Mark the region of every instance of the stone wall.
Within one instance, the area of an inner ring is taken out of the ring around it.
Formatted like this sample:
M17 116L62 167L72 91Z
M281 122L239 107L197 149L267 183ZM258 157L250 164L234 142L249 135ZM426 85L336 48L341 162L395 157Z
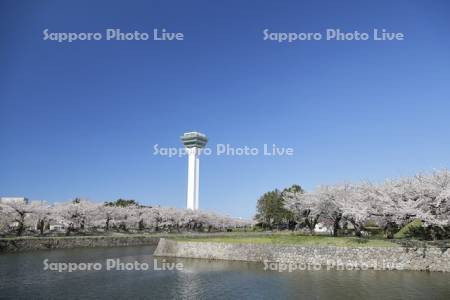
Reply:
M300 269L310 269L319 266L325 266L329 269L350 269L401 270L441 271L450 272L450 249L433 247L425 248L385 247L342 247L326 246L308 247L296 245L250 244L207 242L190 242L169 240L162 237L153 255L158 256L229 260L259 262L264 262L266 266L275 264L279 267L286 267Z
M28 238L0 239L0 253L5 252L11 252L26 251L44 249L75 248L86 247L105 247L124 246L147 245L157 245L160 237L134 236L88 236L84 237L56 237L34 238Z

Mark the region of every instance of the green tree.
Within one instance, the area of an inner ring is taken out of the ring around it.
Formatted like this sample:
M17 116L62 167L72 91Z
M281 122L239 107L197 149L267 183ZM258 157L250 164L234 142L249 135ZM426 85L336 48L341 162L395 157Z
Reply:
M291 187L287 188L286 188L282 191L285 192L291 192L300 193L304 193L304 191L300 185L294 184Z
M263 224L263 226L267 228L272 229L276 227L279 228L285 224L290 229L293 225L294 221L294 217L291 212L284 208L284 201L282 195L282 193L286 191L299 192L303 192L302 188L298 185L294 185L290 187L283 190L283 192L277 189L266 193L259 198L257 202L257 213L255 217L257 221Z
M118 199L118 200L111 202L105 202L104 206L114 206L119 207L136 206L140 206L139 203L134 200L130 199Z

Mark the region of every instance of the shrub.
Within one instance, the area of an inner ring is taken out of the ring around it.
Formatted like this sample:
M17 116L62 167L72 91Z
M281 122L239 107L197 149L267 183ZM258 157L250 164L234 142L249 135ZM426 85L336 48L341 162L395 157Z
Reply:
M371 237L383 237L384 231L383 233L383 228L377 227L378 226L373 226L371 227L365 227L365 231L367 231Z
M424 237L425 232L422 221L419 219L415 219L401 228L394 236L396 238L419 237Z

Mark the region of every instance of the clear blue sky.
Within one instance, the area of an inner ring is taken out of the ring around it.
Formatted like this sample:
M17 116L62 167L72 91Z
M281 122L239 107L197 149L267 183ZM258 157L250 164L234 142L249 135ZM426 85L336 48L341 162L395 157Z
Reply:
M368 180L380 181L387 177L407 176L417 172L450 167L450 5L448 1L338 1L224 1L87 1L0 1L0 196L14 195L53 201L63 201L79 196L98 201L113 200L121 197L135 199L144 204L185 207L187 159L152 156L154 144L173 147L181 146L179 136L186 131L197 130L208 134L211 144L222 143L260 147L266 142L296 148L294 157L203 157L201 163L200 207L204 209L245 217L254 215L256 199L266 191L297 183L309 190L322 183ZM407 40L392 42L349 42L325 41L286 43L263 41L262 31L265 27L273 31L298 32L320 32L327 28L364 31L381 28L404 33ZM103 32L107 27L150 32L155 28L184 32L185 40L181 42L126 41L99 41L63 43L42 40L44 28L54 32Z

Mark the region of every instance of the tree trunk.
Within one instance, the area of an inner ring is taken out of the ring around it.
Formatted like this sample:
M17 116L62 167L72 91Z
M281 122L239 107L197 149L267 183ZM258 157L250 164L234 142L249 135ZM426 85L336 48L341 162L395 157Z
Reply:
M338 235L339 225L341 218L337 218L334 220L333 227L333 232L332 232L334 237L337 237Z
M18 228L17 229L16 236L21 236L24 230L24 226L23 223L19 222Z
M43 235L45 226L45 224L44 220L40 220L39 223L40 223L39 225L40 235Z
M384 227L385 231L386 238L391 239L395 238L394 237L393 227L391 223L387 223L389 224L386 224L385 229Z
M362 226L361 226L355 222L354 221L350 221L352 224L354 228L355 236L359 237L363 237L362 236L361 230L362 232Z
M436 235L437 237L435 229L431 226L430 229L430 234L431 238L433 241L436 240Z
M16 234L17 236L21 236L24 231L25 227L24 224L25 220L25 212L18 212L19 216L19 219L14 220L17 222L18 222L18 226Z
M69 236L71 232L72 230L73 232L74 226L73 228L73 224L69 224L69 225L66 230L66 236Z

